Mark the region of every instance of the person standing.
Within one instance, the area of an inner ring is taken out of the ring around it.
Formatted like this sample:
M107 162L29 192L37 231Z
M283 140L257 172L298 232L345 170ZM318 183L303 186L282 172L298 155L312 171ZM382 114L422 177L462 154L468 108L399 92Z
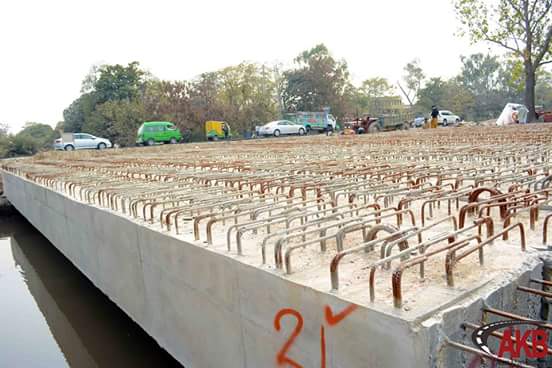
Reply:
M326 118L326 135L328 136L332 134L333 132L333 127L331 122L330 119Z
M229 133L229 129L226 123L224 123L222 124L222 128L224 135L224 136L225 141L228 137Z
M438 124L438 121L439 111L436 105L434 105L432 106L431 117L430 128L437 128Z

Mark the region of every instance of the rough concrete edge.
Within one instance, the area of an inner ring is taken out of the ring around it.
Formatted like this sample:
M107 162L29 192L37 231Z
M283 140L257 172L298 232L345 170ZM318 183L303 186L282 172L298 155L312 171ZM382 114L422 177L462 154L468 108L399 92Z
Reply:
M431 342L430 360L432 367L448 367L447 362L452 354L447 351L445 337L450 338L455 334L465 334L459 323L455 325L460 315L467 317L473 317L473 312L477 316L482 316L481 308L486 305L494 306L491 300L496 299L504 301L504 298L511 297L513 302L515 288L520 284L522 280L527 280L536 273L542 273L543 259L551 256L547 253L542 251L530 254L524 261L521 268L517 268L505 273L508 277L502 277L498 280L494 279L481 286L478 290L473 290L462 302L448 307L431 316L424 320L417 320L418 323L428 329ZM474 322L473 318L463 318L463 322ZM456 354L463 357L468 353L455 351ZM525 299L532 298L529 294ZM512 303L515 310L515 303ZM451 332L451 328L456 330ZM455 362L456 365L460 363Z

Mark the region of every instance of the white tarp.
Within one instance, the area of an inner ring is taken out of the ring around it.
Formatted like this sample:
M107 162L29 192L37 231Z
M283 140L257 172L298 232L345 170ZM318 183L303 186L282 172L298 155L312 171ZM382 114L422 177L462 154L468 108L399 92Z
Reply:
M527 123L527 118L528 110L523 104L508 103L503 110L496 122L497 125L502 126L506 125L515 124L516 122L513 117L513 112L517 112L519 124L520 123L524 124Z

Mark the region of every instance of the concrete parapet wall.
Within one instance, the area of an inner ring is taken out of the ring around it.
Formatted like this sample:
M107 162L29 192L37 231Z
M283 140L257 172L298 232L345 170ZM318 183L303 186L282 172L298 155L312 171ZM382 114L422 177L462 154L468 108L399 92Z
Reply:
M414 327L403 319L351 304L336 297L289 281L277 275L240 262L212 250L188 243L138 224L115 213L79 202L12 174L3 172L5 191L12 204L101 290L187 368L202 367L264 367L287 366L286 359L290 359L305 367L426 367L430 365L430 328Z

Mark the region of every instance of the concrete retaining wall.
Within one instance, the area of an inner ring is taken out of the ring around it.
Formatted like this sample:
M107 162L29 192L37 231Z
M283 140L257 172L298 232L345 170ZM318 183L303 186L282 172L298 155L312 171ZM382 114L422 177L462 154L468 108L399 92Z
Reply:
M324 356L328 367L426 367L430 365L430 328L415 327L400 319L359 306L340 322L337 315L351 304L335 297L291 282L277 275L263 271L202 247L187 243L135 223L117 214L81 203L9 173L2 172L6 195L18 210L102 291L187 368L247 367L251 368L284 366L286 357L305 367L323 367ZM275 315L282 313L280 331L275 328ZM295 331L297 335L287 351L283 350ZM295 316L286 313L286 307L298 311ZM325 315L326 306L330 307L329 319ZM304 325L299 329L297 317Z

